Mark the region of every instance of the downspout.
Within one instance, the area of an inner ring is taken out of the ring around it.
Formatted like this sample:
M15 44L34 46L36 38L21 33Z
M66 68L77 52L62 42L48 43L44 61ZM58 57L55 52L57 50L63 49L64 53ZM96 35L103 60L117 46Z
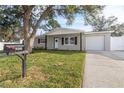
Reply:
M80 51L82 51L82 33L80 33Z

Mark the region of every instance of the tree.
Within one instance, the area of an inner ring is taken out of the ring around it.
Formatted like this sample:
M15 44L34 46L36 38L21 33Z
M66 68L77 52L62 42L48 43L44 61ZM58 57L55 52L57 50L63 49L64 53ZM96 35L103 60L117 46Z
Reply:
M111 30L115 31L114 32L113 31L112 36L122 36L124 33L124 23L119 23L121 24L116 24L110 28L112 29Z
M112 34L112 36L120 36L124 34L124 23L118 23L118 22L117 18L113 16L106 18L105 17L98 14L97 16L91 15L90 15L88 19L87 24L91 25L93 27L93 31L114 31Z
M9 7L11 6L0 6L0 36L3 40L4 38L4 41L8 41L12 40L12 39L14 36L14 31L16 27L19 27L20 29L20 22L19 17L20 13L19 15L20 12L17 6Z
M70 25L72 24L75 18L76 14L80 14L84 16L84 20L88 15L92 14L96 14L104 7L100 6L77 6L71 5L69 6L65 5L61 5L55 6L57 5L52 5L36 6L33 5L29 6L1 6L1 10L0 8L1 13L0 18L4 17L2 18L4 19L0 19L0 20L4 20L2 25L3 25L9 28L21 27L23 28L24 42L26 51L27 49L30 53L32 50L32 48L34 40L36 35L37 29L42 29L49 30L53 29L57 27L60 27L60 25L56 19L57 16L61 16L67 19L67 24ZM7 21L10 24L6 25ZM12 19L12 22L9 20ZM6 17L8 18L6 21ZM2 22L1 21L0 26Z
M9 42L12 37L12 32L9 30L5 28L1 28L3 29L0 29L0 35L1 39L7 42L8 40Z
M112 29L113 25L114 27L117 21L117 18L113 16L106 18L103 16L97 15L99 16L91 16L88 21L88 25L89 24L93 27L93 31L105 31L112 30L111 27Z

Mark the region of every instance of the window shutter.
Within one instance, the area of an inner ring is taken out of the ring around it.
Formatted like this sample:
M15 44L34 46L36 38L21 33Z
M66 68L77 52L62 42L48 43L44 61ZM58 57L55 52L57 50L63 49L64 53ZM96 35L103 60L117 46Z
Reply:
M38 45L40 43L40 39L38 39Z
M62 45L64 45L64 38L62 36Z
M75 37L75 45L77 45L77 37Z

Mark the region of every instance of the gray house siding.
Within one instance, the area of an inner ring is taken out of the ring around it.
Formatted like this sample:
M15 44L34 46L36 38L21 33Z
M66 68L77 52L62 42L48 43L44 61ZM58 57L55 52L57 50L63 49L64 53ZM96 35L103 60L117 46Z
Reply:
M55 44L54 40L55 38L59 38L58 44L59 42L58 46L58 50L80 50L80 33L76 33L78 34L67 34L63 35L65 34L61 35L47 35L47 49L55 49L54 42ZM62 38L66 38L67 37L77 37L77 44L76 45L74 44L63 44L62 46Z
M52 36L47 36L47 49L54 49L54 37Z
M45 43L38 43L38 39L44 39L44 37L36 37L34 41L34 45L33 48L43 48L44 50L45 46Z

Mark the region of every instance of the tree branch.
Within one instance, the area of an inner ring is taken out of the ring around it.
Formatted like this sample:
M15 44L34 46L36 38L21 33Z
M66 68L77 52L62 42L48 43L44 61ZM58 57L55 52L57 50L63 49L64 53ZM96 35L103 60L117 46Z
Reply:
M37 29L39 26L42 20L44 20L45 17L49 14L52 9L52 5L48 7L47 8L42 14L33 28L33 32L31 34L30 38L32 38L36 33Z

